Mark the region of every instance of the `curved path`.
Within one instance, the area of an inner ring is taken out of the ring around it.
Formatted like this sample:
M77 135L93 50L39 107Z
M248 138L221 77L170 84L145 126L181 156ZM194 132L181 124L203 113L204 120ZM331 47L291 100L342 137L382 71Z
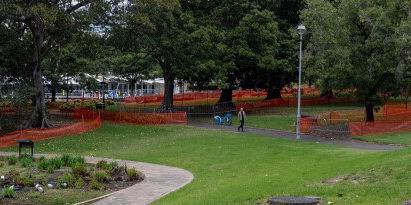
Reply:
M87 163L96 164L98 161L103 160L110 162L115 161L121 165L126 163L128 167L132 167L143 173L146 177L143 181L125 189L91 200L84 202L78 204L118 205L143 205L148 204L164 196L181 188L191 182L194 178L193 174L186 170L178 168L160 165L155 164L122 160L103 158L85 157ZM36 154L35 157L45 156L47 158L55 157L60 155L48 154ZM1 157L2 156L18 155L18 153L0 152Z
M406 148L406 146L394 145L388 145L372 143L362 141L354 140L340 140L321 137L309 135L301 135L300 141L315 142L325 144L345 147L357 149L370 150L397 150ZM292 140L296 140L296 134L293 132L280 131L265 129L245 127L246 134L247 133L261 135L278 138L282 138ZM231 131L234 132L238 132L236 126L231 126L217 125L212 123L194 122L190 122L189 125L199 127L207 128L211 129Z

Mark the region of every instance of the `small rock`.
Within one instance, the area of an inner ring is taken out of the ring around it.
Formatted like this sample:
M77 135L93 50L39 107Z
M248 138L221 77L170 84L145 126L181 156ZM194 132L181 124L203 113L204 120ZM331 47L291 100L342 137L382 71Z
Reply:
M37 189L42 186L40 184L36 184L35 187Z
M52 184L48 184L47 186L50 190L51 188L52 190L53 186Z
M329 205L334 204L333 202L329 201L327 204Z
M67 188L67 184L65 183L64 182L61 186L63 187L61 188Z
M2 181L5 181L5 176L2 175L1 178Z
M42 193L44 192L43 188L41 186L37 188L38 191Z

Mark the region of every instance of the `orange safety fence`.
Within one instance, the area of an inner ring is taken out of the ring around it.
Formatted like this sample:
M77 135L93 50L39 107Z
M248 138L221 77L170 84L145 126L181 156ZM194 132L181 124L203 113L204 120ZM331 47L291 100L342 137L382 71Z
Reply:
M314 116L301 119L301 133L309 133L313 128L327 124L335 124L348 123L349 131L352 136L362 136L389 133L411 131L411 114L403 103L387 103L380 112L374 112L375 122L365 122L366 114L365 109L353 110L331 111Z
M64 136L84 133L95 130L101 127L101 122L98 116L92 120L80 122L66 126L53 128L41 129L32 129L28 130L16 131L10 133L6 135L0 136L0 147L5 147L12 146L17 144L17 139L25 139L35 141L43 140L53 138Z
M222 93L219 89L215 91L197 91L188 93L180 94L173 95L174 101L191 101L195 100L214 99L218 99ZM151 95L131 97L124 98L123 103L157 103L163 101L163 97L162 93L157 95ZM257 97L266 96L267 92L263 90L253 91L255 90L233 90L232 97L236 99L241 99L247 97ZM301 89L303 93L313 95L318 94L322 91L318 88L307 88L305 87ZM294 89L284 88L281 92L281 94L296 94L298 90Z
M242 108L249 111L253 111L270 108L277 107L286 107L297 106L298 102L298 98L277 98L275 99L257 102L243 102L235 103L236 109L236 111L239 111L241 107ZM301 106L308 106L324 104L341 102L345 102L352 101L351 99L345 98L338 98L316 97L308 97L310 98L305 98L301 99Z
M155 113L140 113L124 112L110 111L100 110L96 110L76 109L73 116L76 119L88 119L93 118L96 116L100 116L101 120L106 121L126 123L141 124L145 125L164 124L187 124L187 114L184 112Z

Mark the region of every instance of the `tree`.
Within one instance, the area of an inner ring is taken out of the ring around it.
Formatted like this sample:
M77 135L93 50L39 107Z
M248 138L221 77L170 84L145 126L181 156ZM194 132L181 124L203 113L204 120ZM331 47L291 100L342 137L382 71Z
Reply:
M303 11L302 17L309 30L309 43L307 47L306 64L313 70L309 71L315 74L319 84L328 89L351 89L360 103L366 107L366 122L374 121L374 107L382 102L379 92L386 91L403 75L405 70L401 70L401 60L396 52L399 46L398 39L400 23L409 18L409 2L397 0L391 1L379 0L375 1L345 0L331 3L323 0L310 0L307 9Z
M30 54L28 67L30 67L33 73L33 83L36 90L36 102L31 116L26 127L50 127L46 114L43 87L43 72L42 65L44 58L51 48L65 41L70 39L73 34L78 31L83 31L89 29L90 24L88 15L93 14L109 13L111 7L105 1L89 0L49 0L47 1L10 1L6 4L0 6L0 18L3 28L19 34L19 38L27 39L28 44L30 48L27 52ZM88 6L87 10L84 6Z
M209 68L213 66L213 62L204 57L212 50L213 46L205 46L205 44L211 45L209 40L208 33L203 31L208 28L199 28L194 17L194 13L182 10L185 8L189 8L182 5L188 2L171 1L165 0L154 1L144 0L133 0L126 4L123 10L125 12L119 15L119 22L113 25L109 40L117 49L126 54L130 52L135 59L133 61L137 62L141 58L150 58L155 60L161 69L164 79L164 97L159 111L174 109L173 100L174 84L176 80L187 80L191 82L201 82L204 77L210 75L199 72L204 71L211 73ZM193 77L198 75L199 78Z
M109 63L111 64L112 68L114 74L123 78L126 79L131 86L131 90L134 95L135 91L134 85L138 82L149 77L150 73L153 69L155 62L147 56L143 57L137 57L130 54L122 54L124 55L117 56L111 59Z

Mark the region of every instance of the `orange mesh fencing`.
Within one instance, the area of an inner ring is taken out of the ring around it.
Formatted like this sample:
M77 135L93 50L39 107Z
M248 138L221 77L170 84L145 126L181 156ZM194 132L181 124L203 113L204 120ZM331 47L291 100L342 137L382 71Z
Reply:
M367 123L361 122L350 122L349 124L350 132L352 136L360 136L371 135L387 133L403 132L411 130L411 120L407 121L390 121L384 120L386 121L365 122Z
M84 133L95 130L101 127L101 122L99 117L97 117L92 120L81 122L66 126L53 128L43 129L35 129L18 131L12 132L6 135L0 136L0 147L6 147L11 146L17 144L16 139L25 139L29 140L36 141L65 136Z
M389 102L384 106L383 111L384 115L387 116L391 115L406 114L411 114L411 103L408 103L407 107L404 102Z
M164 124L187 124L187 114L184 112L157 113L141 113L123 112L99 110L91 110L79 109L75 111L73 117L76 119L91 119L96 116L100 116L101 120L106 121L126 123L139 124L145 125Z
M286 107L297 106L298 102L298 98L275 98L277 99L265 100L267 101L251 102L243 102L235 103L237 113L242 107L243 109L250 111L254 111L259 110L276 107ZM311 97L307 98L302 98L301 101L301 106L308 106L325 104L332 103L343 102L347 102L352 101L351 99L347 98L337 98L317 97Z
M221 91L217 90L218 91L197 91L188 93L180 94L175 94L173 97L174 101L191 101L196 100L213 99L217 99L221 96ZM130 97L124 98L123 103L155 103L162 102L163 98L162 93L157 95L152 95L142 96ZM257 97L266 96L267 92L263 90L256 90L258 91L250 90L234 90L231 96L235 99L239 99L251 97ZM302 90L303 94L314 95L318 94L322 91L318 88L313 88L303 87ZM298 90L294 89L284 88L281 92L281 94L286 95L296 94Z

